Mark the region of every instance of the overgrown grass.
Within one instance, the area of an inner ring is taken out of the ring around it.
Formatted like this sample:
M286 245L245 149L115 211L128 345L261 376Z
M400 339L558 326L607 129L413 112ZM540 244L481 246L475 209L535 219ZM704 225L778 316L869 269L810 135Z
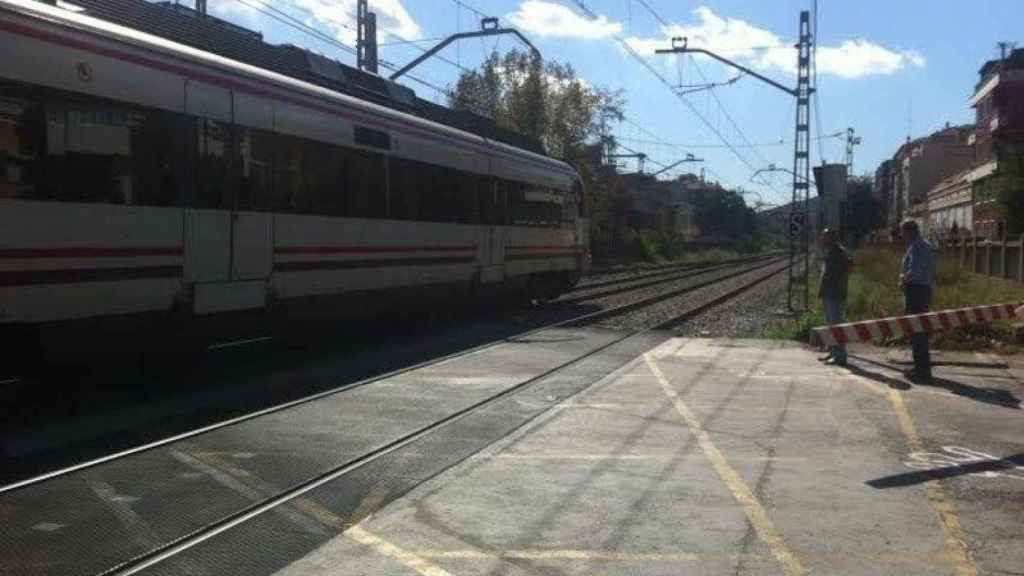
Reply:
M902 315L904 311L903 293L897 285L902 252L887 248L867 247L855 252L855 266L850 278L847 306L847 317L850 321ZM976 305L1024 302L1024 286L1009 281L971 273L959 267L958 263L949 259L940 259L934 277L932 309L936 310L958 308ZM995 348L1012 351L1013 329L1011 322L998 322L990 325L978 325L942 333L936 336L934 344L937 348L972 350ZM812 311L799 317L779 322L767 328L760 336L770 338L809 341L810 328L825 324L820 301L816 300L817 284L816 278L811 285ZM886 344L903 344L902 340L896 339Z
M649 230L626 229L622 233L618 258L603 261L604 267L613 267L617 265L627 265L691 263L712 263L757 255L769 251L766 247L752 238L746 238L726 247L709 247L687 243L681 236Z

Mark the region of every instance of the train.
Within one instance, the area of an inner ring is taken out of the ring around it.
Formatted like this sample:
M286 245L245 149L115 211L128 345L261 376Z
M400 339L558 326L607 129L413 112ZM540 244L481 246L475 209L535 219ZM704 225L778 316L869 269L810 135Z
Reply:
M94 0L71 3L28 0L0 0L0 328L34 328L130 317L196 319L237 312L321 310L357 311L368 297L387 306L418 302L422 294L513 294L531 299L549 299L574 285L589 266L588 225L581 178L573 167L498 129L472 129L487 123L445 121L460 117L418 98L410 89L307 50L263 42L262 36L170 3ZM201 28L182 30L181 22L195 22Z

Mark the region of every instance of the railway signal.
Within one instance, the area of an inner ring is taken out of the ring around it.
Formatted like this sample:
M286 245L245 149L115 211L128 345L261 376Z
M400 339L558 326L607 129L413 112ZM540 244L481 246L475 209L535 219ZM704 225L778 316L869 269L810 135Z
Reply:
M799 212L790 213L789 226L789 233L791 238L799 237L804 227L804 214Z

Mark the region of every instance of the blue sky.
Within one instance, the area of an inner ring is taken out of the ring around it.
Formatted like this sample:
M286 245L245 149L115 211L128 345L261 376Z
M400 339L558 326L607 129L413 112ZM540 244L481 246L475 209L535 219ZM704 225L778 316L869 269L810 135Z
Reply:
M799 10L810 8L811 0L584 0L585 12L577 0L369 0L382 26L380 58L400 65L412 59L435 38L478 28L479 10L523 31L548 59L571 63L588 84L625 91L627 120L615 130L624 146L649 155L648 172L692 153L703 159L710 178L751 191L750 201L783 202L789 198L790 178L782 172L770 177L771 186L751 180L752 171L772 163L791 169L794 105L792 98L749 77L715 89L686 95L689 106L622 48L621 41L630 44L671 84L702 83L700 73L713 82L730 80L735 73L710 60L653 55L653 48L668 45L670 36L687 35L691 44L723 53L787 85L795 83L795 43ZM852 126L863 140L855 155L855 173L871 171L910 135L919 137L946 124L972 122L973 114L967 103L981 63L997 55L996 41L1024 41L1019 23L1024 21L1024 3L1017 0L819 0L819 120L812 120L812 136L832 134ZM301 33L265 15L267 0L207 0L213 13L263 32L268 41L297 43L353 64L355 58L348 51ZM271 5L349 46L354 46L355 0L275 0ZM491 50L505 51L520 44L512 37L468 40L451 47L413 73L419 78L441 88L453 84L461 68L474 69ZM843 140L825 138L811 145L815 165L822 152L828 161L842 161ZM423 97L444 101L437 90L406 80Z

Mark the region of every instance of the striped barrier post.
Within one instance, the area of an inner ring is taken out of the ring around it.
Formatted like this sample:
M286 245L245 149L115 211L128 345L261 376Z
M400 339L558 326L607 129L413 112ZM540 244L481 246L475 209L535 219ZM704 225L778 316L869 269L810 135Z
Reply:
M926 313L816 327L812 330L823 345L828 346L853 342L864 342L876 339L910 335L923 332L936 332L973 324L980 324L1017 317L1024 313L1024 307L1019 304L998 304L949 310L935 311Z

